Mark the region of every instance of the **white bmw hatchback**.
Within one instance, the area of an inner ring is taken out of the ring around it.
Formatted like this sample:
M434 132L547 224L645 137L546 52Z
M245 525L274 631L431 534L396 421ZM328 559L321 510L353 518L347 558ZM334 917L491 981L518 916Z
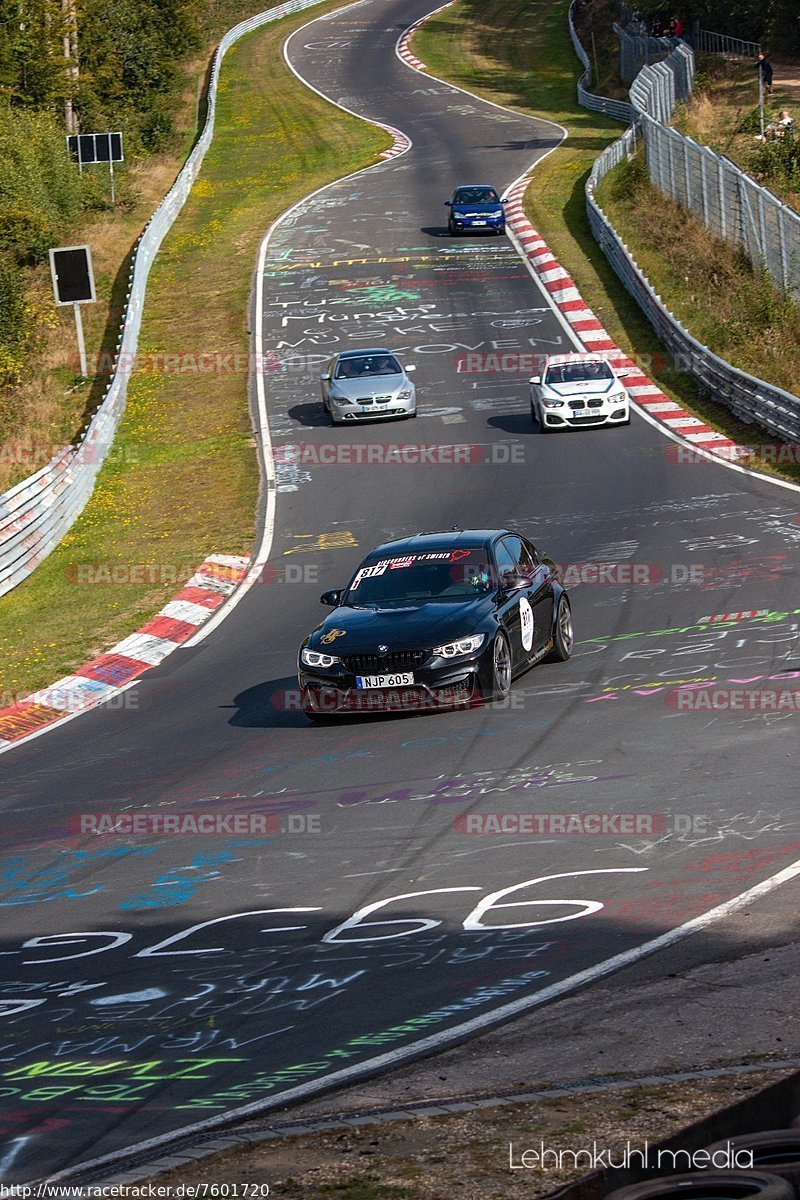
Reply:
M542 373L530 379L532 419L539 424L542 433L548 433L558 429L628 424L630 420L630 402L628 393L610 364L599 354L571 353L546 357L542 366Z

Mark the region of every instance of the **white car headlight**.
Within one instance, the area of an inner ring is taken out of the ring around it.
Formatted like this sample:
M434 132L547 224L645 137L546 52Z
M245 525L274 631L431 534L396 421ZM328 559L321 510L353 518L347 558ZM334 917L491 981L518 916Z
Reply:
M479 649L483 644L485 640L485 635L479 634L473 636L448 643L434 648L433 653L445 658L452 658L472 653Z
M404 389L396 394L396 399L401 400L408 400L412 397L412 393L411 389Z
M542 399L542 403L549 408L555 408L564 406L565 401L562 399L544 396Z
M625 401L628 399L626 391L623 388L610 395L609 402L617 403Z
M306 666L327 668L341 661L339 657L316 651L306 648L301 651L301 660Z

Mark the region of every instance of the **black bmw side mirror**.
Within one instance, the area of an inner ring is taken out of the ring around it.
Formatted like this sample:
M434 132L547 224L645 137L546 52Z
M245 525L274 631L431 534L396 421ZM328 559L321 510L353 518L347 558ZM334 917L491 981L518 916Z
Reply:
M332 607L338 606L341 602L344 589L342 588L329 590L323 593L320 598L320 603Z

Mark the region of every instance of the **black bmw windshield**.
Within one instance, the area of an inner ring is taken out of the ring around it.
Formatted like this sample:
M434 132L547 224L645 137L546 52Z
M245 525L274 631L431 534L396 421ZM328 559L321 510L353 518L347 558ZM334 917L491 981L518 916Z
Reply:
M378 559L366 562L358 571L342 603L353 606L378 605L409 602L422 603L429 601L461 601L491 591L493 576L484 548L478 547L416 553L402 557Z

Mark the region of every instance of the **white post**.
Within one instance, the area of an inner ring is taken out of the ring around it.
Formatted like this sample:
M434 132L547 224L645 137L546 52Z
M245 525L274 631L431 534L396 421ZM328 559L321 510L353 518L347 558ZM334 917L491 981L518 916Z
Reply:
M109 143L109 164L111 188L111 196L112 206L115 205L115 181L113 161L112 152L110 146L110 140Z
M778 222L780 241L781 260L784 291L790 291L789 255L787 250L786 227L785 223L786 217L785 205L781 205L778 214Z
M759 112L761 140L764 141L765 129L764 106L763 79L760 63L758 64L758 92Z
M85 379L88 375L88 367L87 363L81 313L80 310L80 303L76 302L73 304L81 370L81 376Z

